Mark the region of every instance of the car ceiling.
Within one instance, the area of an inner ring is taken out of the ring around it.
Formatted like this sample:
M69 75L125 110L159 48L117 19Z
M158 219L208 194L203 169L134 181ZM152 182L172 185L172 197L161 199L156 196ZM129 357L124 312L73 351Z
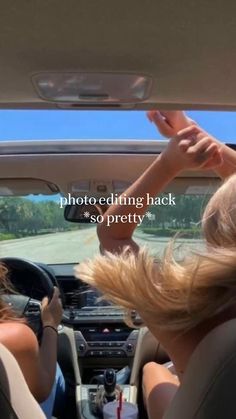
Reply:
M168 108L223 109L236 109L236 27L235 23L236 9L236 2L232 0L225 2L220 1L208 2L202 0L166 1L121 0L117 2L104 0L94 1L69 0L65 1L51 0L47 1L37 0L32 1L0 0L0 26L1 30L0 43L0 108L40 108L44 109L57 108L58 105L41 100L36 93L31 82L32 75L39 72L114 72L144 74L152 77L153 82L151 95L147 101L130 107L138 109L147 109L155 106Z

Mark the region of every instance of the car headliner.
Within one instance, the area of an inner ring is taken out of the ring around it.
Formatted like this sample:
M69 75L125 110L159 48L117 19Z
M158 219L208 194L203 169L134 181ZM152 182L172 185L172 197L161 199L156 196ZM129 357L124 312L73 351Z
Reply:
M72 103L67 105L51 103L40 99L33 86L31 79L33 75L39 72L100 72L145 74L152 77L152 90L149 99L142 103L125 106L117 105L117 109L150 109L154 107L174 109L236 109L236 79L234 70L236 66L236 27L235 23L236 3L232 0L225 3L216 0L212 6L211 2L188 0L179 1L177 6L175 1L167 0L160 3L156 0L147 1L135 0L113 2L105 0L94 0L86 1L70 0L66 2L51 0L47 2L22 0L18 3L14 0L0 0L1 11L0 16L1 35L0 40L0 109L78 109L82 107ZM114 153L117 145L111 145L109 153L105 152L93 154L89 151L74 150L69 153L69 143L65 145L66 152L44 152L44 144L40 150L31 153L22 149L21 156L11 148L7 155L0 154L1 178L15 179L20 178L44 179L57 185L62 192L67 193L70 189L72 180L85 179L114 179L132 181L150 164L158 151L151 149L146 152L136 149L132 153L128 150ZM195 177L205 179L213 173L186 173L186 184ZM1 143L1 153L10 145ZM100 107L89 105L88 110ZM128 142L126 147L134 147Z
M8 108L57 108L57 105L41 100L37 95L31 82L31 76L37 72L94 71L135 73L150 75L153 79L152 95L145 103L129 106L138 109L146 109L154 106L188 108L214 108L229 109L236 108L236 79L235 75L236 59L236 27L235 23L236 5L235 0L207 2L202 0L163 1L123 0L117 2L102 0L94 0L86 1L70 0L66 2L55 0L44 2L40 0L28 1L0 0L1 13L0 18L1 35L0 40L0 106Z

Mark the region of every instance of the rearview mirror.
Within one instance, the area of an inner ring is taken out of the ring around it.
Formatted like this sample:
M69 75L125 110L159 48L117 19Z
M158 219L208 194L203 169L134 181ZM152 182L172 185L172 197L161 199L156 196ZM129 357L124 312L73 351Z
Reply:
M99 205L83 204L81 205L67 205L65 208L64 213L64 217L66 221L80 223L96 223L97 217L98 216L102 214L103 212Z

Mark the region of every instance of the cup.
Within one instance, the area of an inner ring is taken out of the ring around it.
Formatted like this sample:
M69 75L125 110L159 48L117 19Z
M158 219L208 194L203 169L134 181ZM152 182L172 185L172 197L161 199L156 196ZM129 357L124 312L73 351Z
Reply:
M137 405L127 402L123 402L122 405L122 409L120 413L120 419L138 419L138 410ZM119 402L115 401L116 402L110 402L104 405L103 410L103 418L106 419L118 419L117 410L119 406Z

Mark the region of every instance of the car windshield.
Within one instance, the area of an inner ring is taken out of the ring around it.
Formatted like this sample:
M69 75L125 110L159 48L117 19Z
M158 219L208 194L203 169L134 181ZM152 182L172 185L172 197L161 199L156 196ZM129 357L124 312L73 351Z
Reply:
M0 198L0 257L8 256L24 258L34 261L38 261L51 264L70 263L80 262L84 259L93 256L99 252L99 244L96 232L96 225L92 223L82 224L68 222L64 218L64 209L60 207L60 195L47 196L43 195L36 196L31 195L24 197L15 197L9 196ZM202 212L209 199L209 195L176 195L170 193L159 196L152 202L134 234L134 238L141 246L146 245L156 256L161 256L171 238L178 234L176 238L177 250L182 255L186 248L203 249L204 244L201 236L200 223Z

